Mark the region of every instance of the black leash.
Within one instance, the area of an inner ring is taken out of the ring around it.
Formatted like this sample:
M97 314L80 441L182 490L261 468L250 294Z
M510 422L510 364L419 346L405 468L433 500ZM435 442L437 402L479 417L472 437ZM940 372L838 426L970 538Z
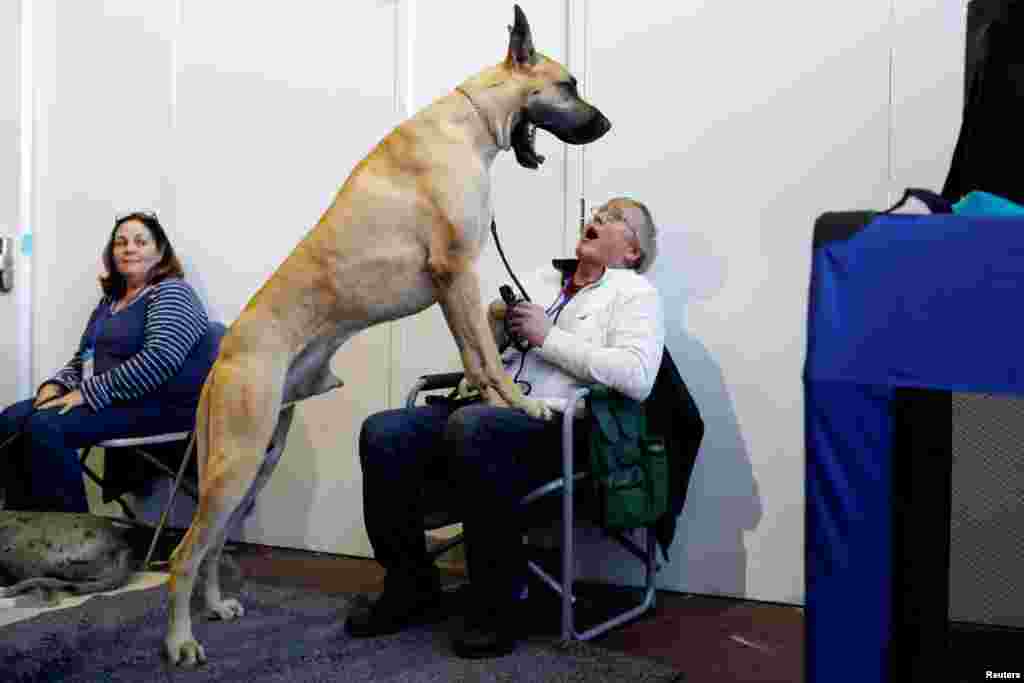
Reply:
M532 390L532 386L529 382L519 379L525 366L526 355L532 347L524 340L517 341L513 339L511 334L506 331L510 338L509 341L521 352L520 363L519 367L513 379L513 383L525 385L523 389L525 394L529 395ZM532 302L524 287L515 275L510 266L501 246L496 227L496 222L492 215L491 229L498 252L509 274L522 294L524 300L528 302ZM503 286L504 291L508 292L507 286Z
M510 266L501 247L496 228L496 223L493 217L492 218L491 229L498 252L504 264L512 279L518 287L525 301L530 302L532 301L526 292L523 286L515 275Z

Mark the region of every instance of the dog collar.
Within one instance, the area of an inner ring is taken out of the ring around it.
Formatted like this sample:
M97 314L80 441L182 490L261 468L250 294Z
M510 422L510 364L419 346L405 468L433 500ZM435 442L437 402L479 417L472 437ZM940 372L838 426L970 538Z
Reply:
M505 150L509 147L503 147L497 134L492 125L490 120L478 105L470 94L459 85L455 89L467 98L483 122L488 132L494 140L499 149Z

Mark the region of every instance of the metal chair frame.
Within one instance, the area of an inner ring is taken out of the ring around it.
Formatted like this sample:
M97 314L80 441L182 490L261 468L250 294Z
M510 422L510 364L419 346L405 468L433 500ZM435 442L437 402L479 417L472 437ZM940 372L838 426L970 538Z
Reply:
M102 488L104 484L103 479L85 463L94 448L134 448L136 453L174 482L169 499L165 505L158 525L155 530L142 566L146 569L150 568L153 553L174 503L179 489L183 489L194 501L198 502L198 493L195 487L182 476L194 451L193 432L175 432L139 437L114 439L103 441L83 449L79 459L79 463L85 475ZM186 444L177 473L150 453L146 452L142 447L175 442L182 442ZM113 498L120 506L126 517L133 521L138 522L136 514L124 498L122 493Z

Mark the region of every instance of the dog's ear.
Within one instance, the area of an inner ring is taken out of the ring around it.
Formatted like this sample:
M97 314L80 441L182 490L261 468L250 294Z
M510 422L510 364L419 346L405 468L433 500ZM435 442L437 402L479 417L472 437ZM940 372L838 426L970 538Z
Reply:
M515 26L509 27L510 35L506 64L517 67L535 64L536 55L533 43L531 30L525 15L517 3L514 8L515 16Z

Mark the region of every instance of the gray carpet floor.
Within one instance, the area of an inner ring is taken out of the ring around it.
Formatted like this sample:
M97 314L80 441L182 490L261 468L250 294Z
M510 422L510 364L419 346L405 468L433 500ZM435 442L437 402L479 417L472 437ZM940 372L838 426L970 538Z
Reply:
M247 614L237 622L225 623L194 617L194 633L203 645L210 662L190 671L171 667L161 654L167 619L167 587L94 597L78 607L51 612L0 628L0 682L60 681L64 682L237 681L256 683L267 681L376 681L402 683L439 682L585 681L589 683L632 681L656 683L683 680L681 673L650 660L628 656L584 643L560 644L552 636L525 639L512 655L488 660L461 660L452 654L449 642L449 622L414 628L393 636L355 640L344 634L343 623L353 597L249 582L242 588L240 597Z

